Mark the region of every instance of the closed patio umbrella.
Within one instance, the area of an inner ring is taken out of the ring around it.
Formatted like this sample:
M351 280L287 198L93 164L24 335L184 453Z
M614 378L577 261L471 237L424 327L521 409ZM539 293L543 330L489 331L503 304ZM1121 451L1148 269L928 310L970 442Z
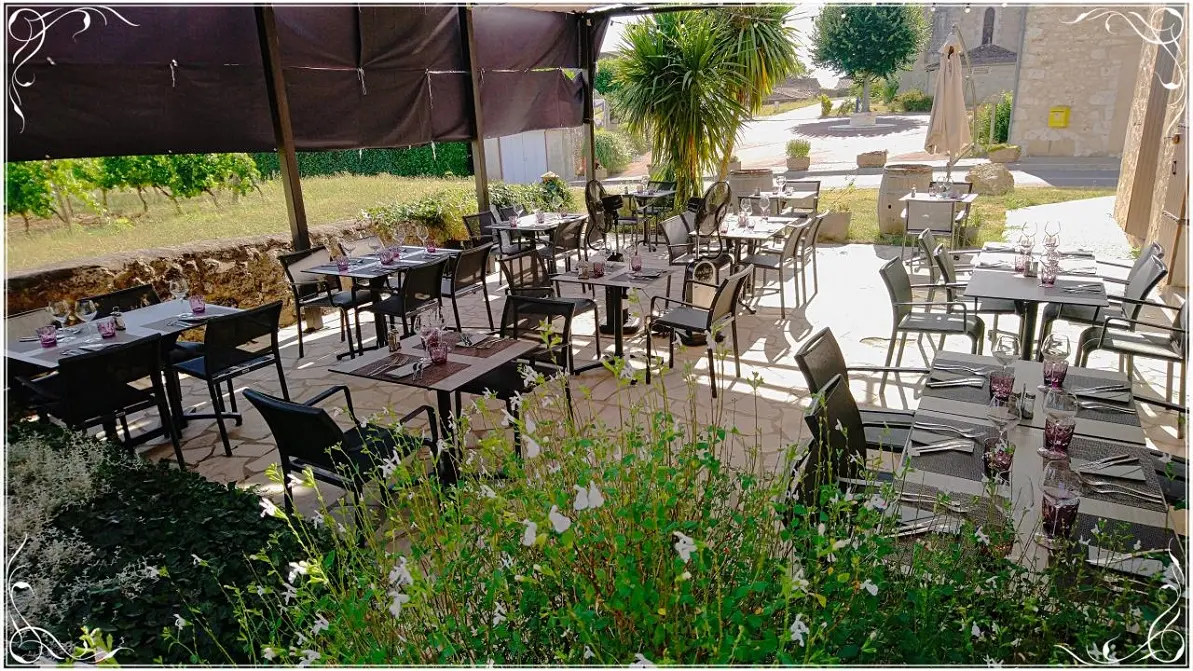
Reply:
M934 97L924 150L933 153L945 153L949 155L948 170L950 174L953 164L972 143L972 137L967 116L962 71L961 56L964 46L958 33L954 29L940 48L941 59L938 71Z

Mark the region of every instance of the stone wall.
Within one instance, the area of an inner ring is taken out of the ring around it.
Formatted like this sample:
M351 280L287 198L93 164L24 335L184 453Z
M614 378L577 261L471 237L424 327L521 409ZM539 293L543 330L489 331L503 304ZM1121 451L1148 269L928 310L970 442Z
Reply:
M163 299L169 298L168 284L171 279L185 278L193 289L201 289L210 303L241 307L252 307L283 299L282 324L286 325L294 322L292 303L278 255L292 250L289 234L279 234L208 241L177 247L140 250L91 259L80 260L12 274L7 279L7 315L46 307L51 300L65 299L72 300L150 282ZM332 243L341 236L363 230L366 225L357 221L347 221L310 228L312 245Z
M1138 70L1142 39L1123 22L1112 22L1109 32L1103 20L1088 20L1074 24L1067 24L1087 9L1078 5L1029 8L1023 48L1019 56L1020 75L1013 115L1011 143L1021 145L1027 156L1119 156L1122 152ZM1072 108L1068 128L1049 128L1048 121L1050 107L1064 105Z

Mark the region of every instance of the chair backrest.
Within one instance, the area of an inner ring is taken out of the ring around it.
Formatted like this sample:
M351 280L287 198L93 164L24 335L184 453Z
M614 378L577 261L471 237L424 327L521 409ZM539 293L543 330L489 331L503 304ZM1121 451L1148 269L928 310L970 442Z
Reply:
M1188 301L1186 301L1177 312L1173 322L1173 329L1180 329L1170 334L1170 340L1173 344L1177 352L1184 356L1188 350L1188 333L1189 329L1188 318Z
M957 272L953 260L953 255L947 252L943 244L937 244L931 252L931 258L934 259L935 265L939 271L944 282L949 283L957 282Z
M819 235L819 231L828 214L826 211L812 217L810 225L807 227L806 232L802 239L803 247L815 255Z
M1151 242L1140 250L1140 253L1128 274L1128 276L1140 270L1149 263L1151 258L1155 257L1163 260L1165 252L1162 246L1155 242Z
M732 191L728 183L722 181L715 182L705 191L702 210L698 213L695 219L694 229L702 236L710 236L716 233L721 223L729 211L732 198Z
M892 305L892 310L896 325L912 310L911 306L901 304L911 302L913 298L911 283L900 259L896 258L889 261L880 269L880 274L887 288Z
M490 242L482 245L461 251L455 258L455 262L452 270L451 285L453 292L481 283L484 279L489 256L495 243Z
M475 214L465 215L463 219L470 237L474 242L491 238L492 236L492 227L494 223L494 218L492 213L487 211L483 211Z
M693 251L693 243L686 223L680 214L666 219L660 225L667 248L669 263L674 260Z
M952 187L954 191L963 194L971 194L973 187L973 183L964 181L953 182ZM930 183L930 187L939 187L945 185L945 181L933 180Z
M116 309L127 312L138 308L161 303L160 298L151 284L142 284L112 292L89 297L97 305L96 319L107 317Z
M329 471L335 471L342 465L347 467L347 459L335 457L342 451L330 449L343 441L343 432L324 409L281 399L252 389L245 389L243 394L262 416L272 432L280 455L284 464L290 467L295 459Z
M512 295L507 300L504 307L501 323L501 332L502 336L531 340L543 344L543 329L548 326L559 339L559 343L551 348L544 343L536 356L531 357L541 360L547 360L559 366L567 366L571 363L567 352L570 347L572 320L575 310L575 303L548 298Z
M735 313L739 302L739 297L745 281L752 271L752 266L746 266L746 268L739 272L726 277L717 290L710 305L708 313L708 329L711 330L714 325L729 316Z
M20 337L33 337L38 328L49 325L52 321L51 315L44 309L37 309L24 312L8 317L5 321L8 339L14 340Z
M927 228L919 232L917 239L917 246L926 259L931 259L935 257L935 251L938 245L933 231ZM928 263L929 277L930 282L934 284L938 281L939 276L938 263Z
M516 206L509 206L507 207L498 207L498 215L500 220L504 222L515 216L520 216Z
M404 310L409 314L426 304L438 301L442 295L443 278L450 258L441 258L412 267L405 271L402 281L401 290Z
M793 210L796 215L805 214L809 215L817 212L818 208L821 184L820 180L799 180L795 181L787 181L784 185L784 193L803 191L810 191L814 193L811 196L797 200L788 200L787 203L791 204Z
M517 294L540 296L546 296L553 295L553 285L550 279L550 272L545 260L537 249L532 248L510 255L505 255L498 259L507 284L507 292L512 295Z
M120 409L119 401L127 399L126 385L147 378L151 379L156 393L162 393L160 379L162 342L159 334L108 347L99 351L59 359L58 374L61 378L61 419L76 428L84 421L113 413Z
M1167 274L1167 268L1161 258L1153 256L1149 262L1139 265L1138 270L1133 269L1127 279L1127 283L1123 293L1124 297L1135 300L1145 300L1154 288ZM1129 319L1137 319L1142 306L1137 304L1123 304L1123 311Z
M848 383L847 365L837 342L829 327L825 327L810 337L795 355L796 361L804 377L810 392L814 394L822 391L833 378L839 375Z
M288 283L293 290L297 290L304 285L310 285L320 282L326 282L338 287L338 278L334 276L327 276L305 272L308 268L325 265L331 262L330 254L324 245L320 245L307 250L301 250L278 255L278 258L282 265Z
M203 353L206 371L209 375L258 358L272 352L276 357L278 342L278 326L282 304L280 300L258 307L211 319L206 322ZM268 346L257 342L266 337L270 338Z
M813 398L812 404L805 415L805 422L813 436L813 444L821 449L817 477L820 482L832 482L840 478L857 478L865 463L867 447L864 426L860 412L843 376L836 375Z
M784 260L796 257L800 250L800 246L804 241L805 237L810 231L812 225L799 225L791 227L789 231L782 248L781 256Z
M558 255L579 250L583 225L583 220L578 219L573 221L569 221L558 226L552 231L550 249L552 255Z
M937 233L952 235L954 224L954 202L945 200L934 202L919 200L909 200L905 202L906 214L906 234L911 235L916 234L925 229L930 229Z

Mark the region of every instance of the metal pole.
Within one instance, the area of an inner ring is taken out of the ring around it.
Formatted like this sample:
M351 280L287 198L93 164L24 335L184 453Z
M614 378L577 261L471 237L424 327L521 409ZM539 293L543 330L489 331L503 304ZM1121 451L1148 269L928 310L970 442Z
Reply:
M586 68L586 81L584 91L584 118L586 125L587 152L585 159L585 173L588 181L596 178L595 136L594 89L595 84L596 62L592 56L593 30L591 19L584 17L584 23L581 27L582 33L582 54ZM606 101L606 115L608 112L608 105Z
M479 212L487 212L490 207L486 162L480 86L481 74L476 54L472 9L467 7L460 7L459 14L465 59L469 65L471 80L470 95L467 102L472 112L475 136L472 142L472 153L477 203Z
M271 5L259 5L254 8L256 18L268 99L279 159L280 169L294 249L303 250L311 248L304 203L302 194L293 133L280 55L274 10Z

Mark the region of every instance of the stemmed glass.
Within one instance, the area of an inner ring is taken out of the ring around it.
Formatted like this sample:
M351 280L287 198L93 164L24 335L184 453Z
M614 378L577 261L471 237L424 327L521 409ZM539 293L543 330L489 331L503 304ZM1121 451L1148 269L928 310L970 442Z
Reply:
M784 193L786 183L787 179L785 175L778 175L776 178L776 182L778 193Z
M1052 220L1045 223L1045 235L1043 243L1044 247L1051 253L1055 252L1059 245L1060 222Z
M1029 250L1034 249L1038 228L1036 222L1028 222L1023 229L1023 236L1029 249Z
M1003 367L1009 367L1019 356L1020 348L1020 344L1018 336L1011 334L1000 334L992 350L992 355L1000 362Z
M649 175L644 175L639 178L640 191L644 192L647 190L649 183Z
M770 211L771 201L769 195L763 193L760 198L759 201L763 221L767 221Z
M66 326L67 320L70 313L70 305L68 301L64 300L54 300L48 304L47 310L60 328Z
M169 282L168 287L171 295L174 300L181 300L187 297L189 290L189 285L185 279L176 279Z
M416 236L419 240L423 249L426 249L427 245L427 240L429 236L428 228L424 225L419 225L416 229Z
M1002 398L994 396L987 405L986 412L987 417L998 431L999 439L1005 441L1008 433L1013 427L1018 425L1021 419L1021 414L1019 405L1009 398Z
M98 307L95 302L91 300L84 299L76 302L75 311L78 316L85 324L89 324L96 316L98 311ZM89 338L84 342L96 342L101 339L98 337Z
M351 257L356 249L359 241L349 238L344 238L341 242L341 248L346 256Z
M1041 528L1035 538L1038 543L1046 548L1053 549L1059 541L1067 540L1076 519L1081 499L1082 484L1080 478L1070 469L1067 458L1050 462L1046 467L1042 487Z

